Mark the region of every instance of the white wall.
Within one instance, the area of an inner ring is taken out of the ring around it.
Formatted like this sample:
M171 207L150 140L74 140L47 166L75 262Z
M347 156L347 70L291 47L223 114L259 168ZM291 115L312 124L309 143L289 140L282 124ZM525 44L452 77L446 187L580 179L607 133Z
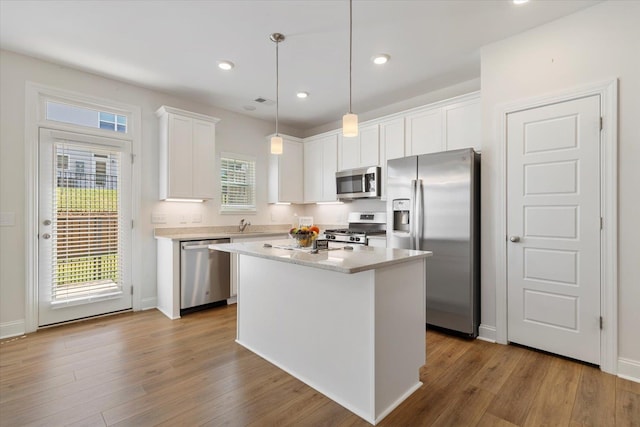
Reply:
M608 1L522 34L485 47L482 51L481 83L483 116L482 225L482 323L491 326L496 324L496 304L495 300L496 262L494 249L498 227L497 218L500 211L498 190L504 183L499 181L498 170L500 163L496 156L498 147L495 110L499 105L615 78L619 78L619 193L619 320L619 357L639 363L635 368L640 369L640 341L637 329L640 323L640 224L638 217L640 202L638 187L640 180L640 129L638 122L640 113L640 2Z
M202 224L186 224L192 226L237 224L242 215L218 215L219 200L199 204L162 202L158 200L158 121L154 112L163 104L220 118L216 131L216 150L248 154L257 157L257 195L258 215L245 215L254 224L290 224L293 213L304 214L304 207L278 206L267 205L267 168L268 144L265 136L273 132L274 124L190 101L9 52L0 50L0 212L15 212L15 226L0 226L0 333L9 330L18 332L25 315L25 201L26 197L25 176L25 85L27 81L97 97L140 106L142 111L142 144L138 161L142 162L141 208L138 223L142 249L143 300L154 300L156 293L156 254L151 212L165 212L169 221L161 226L178 226L180 214L186 214L190 222L192 213L202 213ZM298 130L283 128L281 132L296 135Z

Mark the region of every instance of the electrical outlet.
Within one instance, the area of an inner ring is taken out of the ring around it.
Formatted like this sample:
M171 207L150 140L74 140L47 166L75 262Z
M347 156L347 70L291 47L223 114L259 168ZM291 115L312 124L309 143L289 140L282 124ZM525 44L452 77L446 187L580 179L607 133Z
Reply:
M202 221L202 214L200 213L196 213L192 214L191 222L194 223L201 223Z
M0 212L0 226L14 226L15 224L15 212Z
M167 221L167 216L165 213L159 212L152 212L151 217L151 223L154 224L165 224Z
M180 214L179 217L179 223L184 224L188 223L187 222L187 216L184 214Z

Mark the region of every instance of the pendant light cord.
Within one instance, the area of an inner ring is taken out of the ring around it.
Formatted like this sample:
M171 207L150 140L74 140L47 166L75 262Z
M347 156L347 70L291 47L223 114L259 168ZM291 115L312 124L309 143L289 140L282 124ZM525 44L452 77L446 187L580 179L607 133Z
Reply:
M349 17L350 21L349 26L349 84L349 114L353 113L352 112L352 0L350 0L349 5Z
M276 40L276 136L279 136L278 131L279 109L279 42L280 41Z

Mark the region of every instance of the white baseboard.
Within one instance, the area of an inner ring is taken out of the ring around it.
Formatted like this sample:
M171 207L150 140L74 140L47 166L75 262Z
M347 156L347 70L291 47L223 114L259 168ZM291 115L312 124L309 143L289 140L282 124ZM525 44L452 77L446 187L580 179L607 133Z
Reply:
M157 307L157 300L156 296L151 298L143 298L141 301L141 310L146 310L153 309Z
M8 338L25 334L25 322L23 318L19 320L13 321L8 322L0 323L0 339Z
M496 329L494 326L490 326L481 324L479 327L478 335L477 339L494 343L496 342Z
M622 358L618 358L618 371L617 375L621 378L640 383L640 362L634 360Z

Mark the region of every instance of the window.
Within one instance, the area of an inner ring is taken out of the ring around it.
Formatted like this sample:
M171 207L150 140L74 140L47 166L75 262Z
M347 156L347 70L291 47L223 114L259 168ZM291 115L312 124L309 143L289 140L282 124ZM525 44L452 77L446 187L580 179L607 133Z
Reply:
M66 170L68 169L69 165L69 156L67 155L62 155L58 154L57 157L57 169Z
M100 111L89 108L61 103L52 101L46 101L46 119L59 122L95 128L123 133L127 133L127 116L121 115L110 112Z
M256 212L255 193L255 159L233 154L223 153L221 159L221 212L248 211Z

